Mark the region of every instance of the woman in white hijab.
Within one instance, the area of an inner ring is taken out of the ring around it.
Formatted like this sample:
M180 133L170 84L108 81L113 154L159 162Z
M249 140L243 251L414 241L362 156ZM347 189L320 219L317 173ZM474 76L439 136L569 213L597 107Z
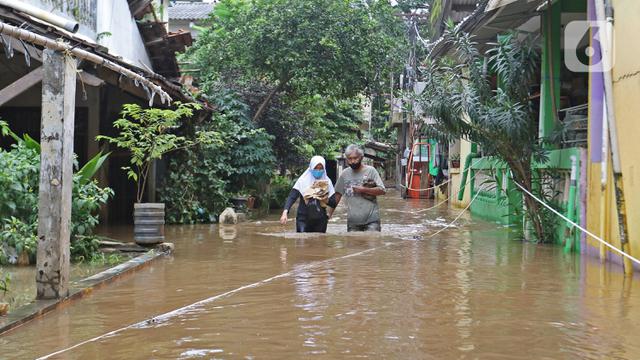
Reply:
M286 201L282 215L280 219L281 224L286 224L288 220L288 213L292 205L299 199L301 199L298 206L296 221L296 228L297 232L326 232L328 220L326 209L327 205L335 208L335 191L332 183L326 173L326 168L325 159L320 156L315 156L311 159L309 167L298 179L294 185Z

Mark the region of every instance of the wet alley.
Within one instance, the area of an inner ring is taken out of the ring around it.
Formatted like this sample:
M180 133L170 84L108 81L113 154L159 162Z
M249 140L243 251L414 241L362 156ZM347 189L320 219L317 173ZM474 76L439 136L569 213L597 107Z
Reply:
M625 279L617 269L609 271L594 260L563 254L561 247L525 244L510 238L506 228L463 215L456 224L432 236L460 214L460 209L438 208L420 212L425 203L406 201L390 195L382 200L383 230L381 234L347 234L343 220L344 212L338 211L326 235L295 234L272 219L224 227L215 225L168 227L168 238L176 243L175 253L80 300L0 337L3 358L33 358L50 355L54 358L337 358L385 357L392 358L515 358L636 359L640 354L637 334L640 327L640 280Z

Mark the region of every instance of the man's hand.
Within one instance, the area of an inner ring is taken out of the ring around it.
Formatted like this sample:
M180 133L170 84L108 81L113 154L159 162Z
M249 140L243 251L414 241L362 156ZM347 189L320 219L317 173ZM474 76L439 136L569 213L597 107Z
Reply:
M384 190L380 187L376 187L372 188L360 186L353 186L353 192L359 194L365 194L375 196L385 195L386 191Z

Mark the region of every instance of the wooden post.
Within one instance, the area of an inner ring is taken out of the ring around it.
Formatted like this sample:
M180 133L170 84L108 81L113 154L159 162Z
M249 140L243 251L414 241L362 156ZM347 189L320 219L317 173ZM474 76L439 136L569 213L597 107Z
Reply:
M39 192L37 267L36 279L37 287L37 299L50 299L66 297L69 293L70 231L73 153L76 75L76 63L74 59L57 51L44 49L43 56L42 105L41 138L41 158Z

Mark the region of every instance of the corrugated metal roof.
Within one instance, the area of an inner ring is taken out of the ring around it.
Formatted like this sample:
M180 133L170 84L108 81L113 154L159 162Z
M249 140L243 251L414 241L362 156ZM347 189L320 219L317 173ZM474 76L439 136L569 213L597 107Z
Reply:
M215 4L211 3L177 2L168 8L168 14L170 20L195 20L206 19L209 15L213 9Z
M479 3L481 1L477 0L454 0L453 3L454 7L456 5L475 5Z

